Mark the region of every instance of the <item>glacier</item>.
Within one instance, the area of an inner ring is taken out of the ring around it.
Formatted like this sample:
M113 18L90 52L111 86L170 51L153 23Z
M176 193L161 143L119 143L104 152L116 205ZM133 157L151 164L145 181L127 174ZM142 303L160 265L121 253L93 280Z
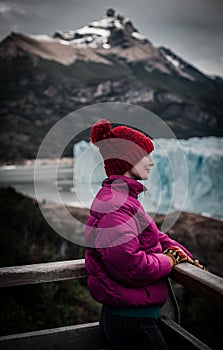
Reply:
M151 154L155 164L150 173L149 179L145 181L140 181L146 186L147 191L141 193L138 198L148 212L163 214L167 214L179 211L186 211L223 219L223 138L211 136L209 137L194 137L187 139L158 139L154 140L154 150ZM103 165L103 160L96 147L91 142L81 141L74 145L74 189L82 206L89 207L102 182L106 177Z

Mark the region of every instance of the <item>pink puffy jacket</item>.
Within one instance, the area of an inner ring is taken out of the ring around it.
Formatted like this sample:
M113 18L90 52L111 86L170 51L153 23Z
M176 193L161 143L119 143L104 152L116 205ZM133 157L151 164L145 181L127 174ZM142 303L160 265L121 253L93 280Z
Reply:
M171 245L180 246L191 258L192 256L181 244L171 239L165 234L160 232L152 218L145 212L142 205L137 199L138 194L144 190L144 186L136 180L120 175L112 175L103 181L102 187L97 194L92 204L89 215L86 222L85 237L85 242L87 247L85 257L85 264L88 275L88 287L93 298L102 303L115 307L122 307L154 305L161 305L167 300L167 293L166 278L171 270L171 265L167 257L161 253Z

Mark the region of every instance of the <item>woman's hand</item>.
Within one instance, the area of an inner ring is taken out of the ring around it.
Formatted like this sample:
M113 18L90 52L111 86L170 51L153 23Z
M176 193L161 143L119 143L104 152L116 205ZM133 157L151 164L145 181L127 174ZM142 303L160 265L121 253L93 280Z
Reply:
M202 265L200 264L198 260L194 260L189 257L182 249L176 246L171 246L162 253L167 255L167 256L172 258L173 261L174 259L174 265L171 266L173 266L180 263L185 262L192 264L201 269L206 270L206 268Z
M171 257L174 261L176 265L177 264L184 262L190 262L190 259L192 262L192 259L180 248L176 246L171 246L162 253L167 255Z

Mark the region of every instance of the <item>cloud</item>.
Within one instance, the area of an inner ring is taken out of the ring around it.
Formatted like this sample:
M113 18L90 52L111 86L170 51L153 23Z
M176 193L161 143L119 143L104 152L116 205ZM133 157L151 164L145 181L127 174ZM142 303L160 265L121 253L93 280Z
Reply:
M30 32L34 34L40 32L40 28L44 27L47 21L43 14L37 14L39 13L30 8L24 7L23 4L16 4L13 2L7 1L9 2L0 2L0 28L1 38L4 39L11 31L20 32L27 32L32 31Z
M24 15L24 16L28 13L25 10L19 7L15 4L11 3L7 3L1 2L0 5L0 16L9 17L17 14L20 15Z
M4 14L10 12L11 11L11 7L7 4L3 3L0 3L0 14Z

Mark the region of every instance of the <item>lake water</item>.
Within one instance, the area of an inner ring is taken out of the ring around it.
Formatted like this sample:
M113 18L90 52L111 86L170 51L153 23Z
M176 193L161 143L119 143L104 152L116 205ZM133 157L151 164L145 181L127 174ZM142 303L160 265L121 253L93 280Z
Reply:
M73 177L73 166L67 165L62 165L58 168L57 179L55 182L54 175L55 165L43 165L38 167L38 198L45 199L51 201L57 202L57 197L56 193L58 192L64 204L80 207L90 207L91 197L83 184L83 188L79 189L79 192L82 193L81 197L74 192ZM0 169L0 187L5 187L10 186L14 187L17 191L30 196L36 198L34 183L34 174L35 166L2 166Z

